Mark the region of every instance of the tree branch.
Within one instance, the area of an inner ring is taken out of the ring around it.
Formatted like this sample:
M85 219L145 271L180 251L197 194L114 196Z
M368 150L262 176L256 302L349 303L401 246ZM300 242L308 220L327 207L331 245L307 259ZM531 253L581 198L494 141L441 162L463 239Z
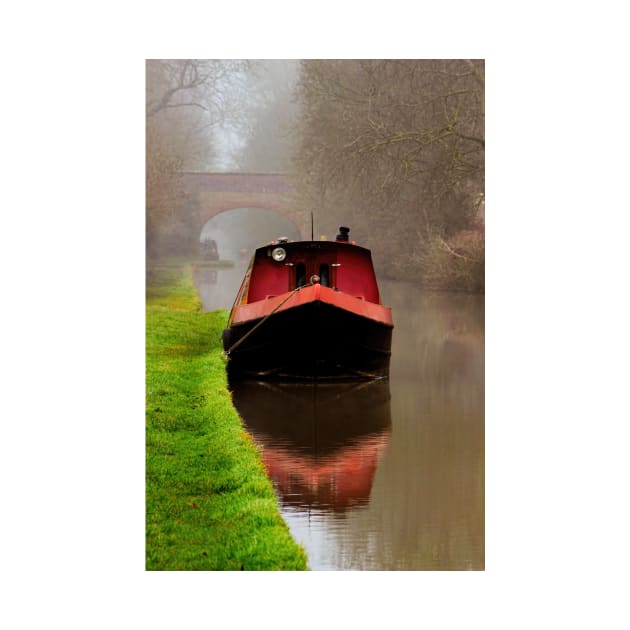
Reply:
M465 260L468 262L479 264L480 261L470 258L459 253L453 250L441 237L437 237L439 242L445 250L454 256Z

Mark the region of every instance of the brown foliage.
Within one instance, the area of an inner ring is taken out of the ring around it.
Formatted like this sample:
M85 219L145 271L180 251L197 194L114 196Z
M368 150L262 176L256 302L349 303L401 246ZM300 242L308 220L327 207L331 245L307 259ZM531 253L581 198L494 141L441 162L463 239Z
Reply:
M435 267L454 267L444 277L461 283L463 260L438 243L446 243L459 232L472 229L479 221L479 206L484 192L484 61L457 60L314 60L303 62L298 94L302 115L293 165L299 207L314 213L321 232L333 233L338 224L352 224L359 239L369 246L378 244L375 260L383 273L426 281L436 278Z

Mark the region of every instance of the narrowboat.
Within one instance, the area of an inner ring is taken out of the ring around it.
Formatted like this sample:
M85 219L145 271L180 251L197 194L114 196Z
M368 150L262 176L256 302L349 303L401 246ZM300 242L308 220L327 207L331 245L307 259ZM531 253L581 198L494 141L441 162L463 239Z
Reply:
M335 241L291 241L281 238L255 250L229 315L228 327L223 333L223 347L228 359L229 378L247 377L289 379L375 379L388 377L393 325L391 308L382 305L370 251L349 240L349 228L341 226Z

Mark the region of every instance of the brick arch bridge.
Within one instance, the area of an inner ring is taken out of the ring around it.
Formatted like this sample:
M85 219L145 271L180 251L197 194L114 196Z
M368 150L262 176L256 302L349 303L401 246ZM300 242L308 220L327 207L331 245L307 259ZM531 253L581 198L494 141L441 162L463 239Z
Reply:
M291 202L292 189L286 176L281 174L220 173L212 172L185 172L183 176L184 189L187 195L189 215L195 230L199 234L208 220L225 211L238 208L261 208L276 212L284 216L295 224L303 238L310 238L310 216L295 211Z

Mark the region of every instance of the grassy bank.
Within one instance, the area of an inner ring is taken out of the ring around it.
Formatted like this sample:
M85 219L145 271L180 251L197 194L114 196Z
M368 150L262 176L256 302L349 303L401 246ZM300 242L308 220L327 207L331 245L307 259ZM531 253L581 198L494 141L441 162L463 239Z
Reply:
M226 312L203 313L192 282L189 268L179 265L171 268L165 266L156 270L147 291L146 338L147 427L146 438L146 569L151 570L297 570L306 568L305 554L292 538L278 510L275 496L256 447L243 428L228 391L220 344L221 331L226 321Z

